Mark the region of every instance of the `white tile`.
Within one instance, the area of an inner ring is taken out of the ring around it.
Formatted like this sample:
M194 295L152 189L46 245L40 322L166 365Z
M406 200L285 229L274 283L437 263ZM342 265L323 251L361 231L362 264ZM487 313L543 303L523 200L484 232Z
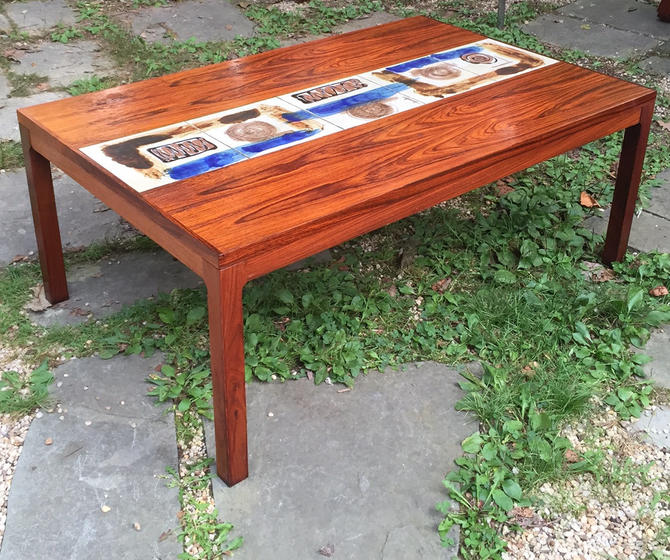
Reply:
M134 189L140 192L208 171L227 166L246 157L223 142L208 135L186 122L181 123L82 148L82 152Z
M339 131L340 129L329 122L316 118L310 113L304 111L278 98L272 98L264 101L221 112L189 122L199 129L222 142L237 149L249 157L255 157Z

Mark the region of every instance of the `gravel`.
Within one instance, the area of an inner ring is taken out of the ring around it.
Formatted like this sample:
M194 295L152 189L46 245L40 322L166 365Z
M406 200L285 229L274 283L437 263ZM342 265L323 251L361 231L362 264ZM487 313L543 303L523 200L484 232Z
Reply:
M0 546L1 546L5 528L7 515L7 502L11 483L28 429L35 413L17 418L6 414L0 414ZM15 371L26 376L30 371L16 355L16 352L0 347L0 380L4 371Z
M541 560L599 559L608 557L619 560L639 560L653 553L660 554L657 558L670 557L670 544L667 521L670 517L668 494L670 490L670 450L645 443L627 430L628 422L621 422L613 410L605 409L597 415L566 428L562 435L569 439L575 452L580 455L589 450L600 450L603 454L603 463L596 471L597 475L585 473L569 480L542 484L535 495L541 505L534 509L536 519L533 526L520 533L507 532L508 551L503 556L504 560L536 559ZM654 406L644 414L653 412Z

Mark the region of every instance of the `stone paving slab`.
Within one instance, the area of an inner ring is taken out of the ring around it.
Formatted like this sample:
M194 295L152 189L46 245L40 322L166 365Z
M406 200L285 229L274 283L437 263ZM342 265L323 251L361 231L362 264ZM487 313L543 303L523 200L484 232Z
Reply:
M178 288L195 288L203 285L202 280L181 263L162 250L147 252L126 253L112 259L106 258L96 263L77 265L67 272L68 286L70 299L59 303L41 312L30 312L31 321L44 326L82 323L92 317L99 318L119 311L124 307L137 301L156 296L160 292L166 293Z
M42 42L38 50L28 52L22 56L19 63L13 67L13 71L19 74L35 74L47 77L52 87L63 87L68 86L77 80L88 79L94 76L105 76L116 71L113 63L102 51L100 46L94 41L84 40L65 44L52 42Z
M237 36L249 37L254 35L254 24L232 3L226 0L187 0L165 6L144 8L130 17L130 24L134 33L149 42L169 43L172 38L182 42L194 37L197 41L225 41L232 40Z
M635 0L606 0L606 4L601 0L578 0L557 10L560 15L583 19L596 23L605 24L615 29L626 30L662 39L670 39L670 25L659 20L657 16L657 7Z
M27 97L14 97L8 98L0 97L0 141L7 140L12 140L19 141L20 137L17 120L16 110L20 108L53 101L67 97L67 94L63 92L45 92Z
M658 385L665 388L670 389L670 325L665 325L663 329L659 329L652 332L649 340L644 349L639 351L651 357L652 361L643 366L645 373Z
M336 27L333 34L339 34L359 30L400 20L401 18L387 12L375 12L364 17L349 21Z
M0 13L0 31L3 32L9 32L11 29L11 23L9 19L4 15Z
M661 184L651 190L651 199L647 211L658 216L664 217L670 220L670 169L657 174L656 178L661 181Z
M9 83L7 79L4 75L0 73L0 105L4 99L8 97L11 89Z
M638 421L634 421L628 426L628 430L632 433L636 433L640 432L644 433L643 439L658 447L670 449L670 408L663 406L659 406L654 410L645 410Z
M182 549L177 540L179 503L177 489L166 487L165 466L177 467L174 420L147 396L145 378L162 359L158 355L146 360L137 356L119 357L105 361L95 358L72 360L54 370L56 382L50 391L62 406L62 412L45 413L33 421L26 438L9 494L7 523L0 553L0 560L47 559L89 560L95 558L164 560L176 558ZM100 510L104 504L112 509L106 514ZM47 438L54 440L52 445L44 445ZM132 526L139 522L139 532Z
M33 0L26 2L14 2L6 4L6 11L7 15L16 25L20 31L31 33L39 32L54 27L59 23L68 26L73 25L76 21L76 15L73 9L69 7L65 0ZM9 26L0 21L0 29L7 31Z
M643 60L639 64L642 69L650 72L664 76L670 75L670 58L664 58L657 56L653 56Z
M670 220L648 212L644 210L640 215L633 218L633 221L628 245L630 249L647 252L651 251L670 252ZM600 234L604 234L606 230L609 217L610 210L608 209L599 214L588 218L584 221L584 226Z
M456 384L460 377L455 369L431 362L408 365L404 371L373 372L358 378L352 391L339 393L341 386L315 385L308 380L271 384L249 383L247 388L250 477L230 489L216 477L213 482L216 504L223 518L235 525L236 534L244 535L245 544L234 556L244 559L290 560L320 557L316 551L327 545L334 545L334 559L451 559L457 549L441 547L436 529L442 517L434 505L448 498L441 481L461 453L460 442L478 428L472 418L453 409L462 393ZM206 436L210 455L214 455L213 423L206 422Z
M54 184L61 236L65 248L72 248L121 237L135 232L114 212L101 203L70 178L59 172L54 172ZM18 255L26 255L37 250L24 169L15 171L0 174L0 265L6 264Z
M589 29L582 28L586 21L570 17L558 17L554 14L548 14L521 26L524 31L536 36L542 41L558 47L580 50L592 55L613 58L626 58L646 52L660 45L659 40L634 32L615 29L602 24L590 24Z

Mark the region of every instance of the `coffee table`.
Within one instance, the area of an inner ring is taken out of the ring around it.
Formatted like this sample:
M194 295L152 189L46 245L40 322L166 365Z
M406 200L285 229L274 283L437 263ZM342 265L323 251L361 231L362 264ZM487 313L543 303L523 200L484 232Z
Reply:
M18 116L24 149L30 196L46 296L53 303L69 298L50 169L52 162L204 279L207 288L218 474L230 486L248 477L243 330L242 288L247 281L623 128L624 138L603 257L606 263L622 259L627 245L655 98L652 90L499 43L476 34L421 17L414 18L20 110Z

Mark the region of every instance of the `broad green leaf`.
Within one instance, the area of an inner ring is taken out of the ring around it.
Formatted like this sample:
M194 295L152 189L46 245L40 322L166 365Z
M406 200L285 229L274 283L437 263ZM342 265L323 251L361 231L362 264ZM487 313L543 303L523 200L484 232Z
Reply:
M620 387L622 388L617 389L617 394L619 398L620 399L625 402L629 401L633 398L634 394L635 394L633 390L630 389L625 387Z
M464 439L461 445L464 452L469 453L477 453L481 448L483 441L480 433L477 432L472 435Z
M292 294L288 289L284 288L279 290L276 295L278 299L282 302L287 305L291 305L294 301L294 298Z
M492 497L495 503L500 507L506 512L509 512L513 507L513 502L511 498L500 489L495 489L492 493Z
M640 289L633 291L629 294L627 302L627 307L629 313L632 309L642 301L644 294L644 290L640 288Z
M204 317L206 313L206 309L202 306L198 306L193 308L189 310L186 321L187 325L191 325L199 321Z
M522 491L520 486L515 480L511 479L507 479L502 482L502 487L505 493L511 498L516 501L520 500L522 495Z
M515 274L508 270L500 269L495 272L494 276L494 280L499 283L504 284L514 284L517 279Z

